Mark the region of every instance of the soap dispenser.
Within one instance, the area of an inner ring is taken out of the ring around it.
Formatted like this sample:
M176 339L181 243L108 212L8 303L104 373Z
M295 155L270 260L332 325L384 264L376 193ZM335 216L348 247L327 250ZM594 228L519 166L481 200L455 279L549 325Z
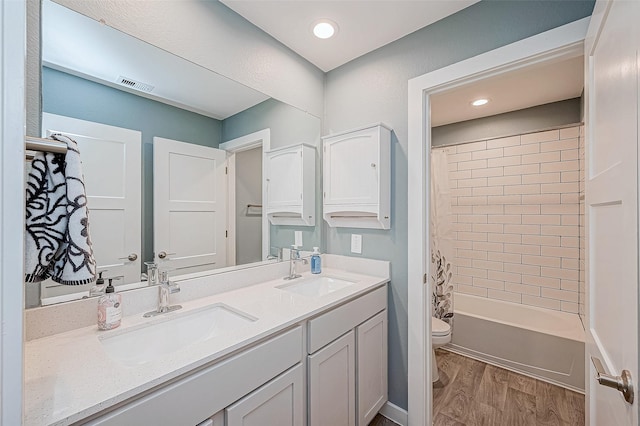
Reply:
M107 271L105 270L98 272L98 278L96 281L95 285L90 288L89 293L89 297L98 296L103 295L105 292L105 282L102 276L102 274Z
M319 249L318 247L313 247L313 251L311 257L311 264L310 268L312 274L320 274L321 272L321 259Z
M115 292L112 282L113 278L109 278L109 283L105 290L105 294L98 299L98 328L101 330L109 330L117 328L121 323L122 313L121 294Z

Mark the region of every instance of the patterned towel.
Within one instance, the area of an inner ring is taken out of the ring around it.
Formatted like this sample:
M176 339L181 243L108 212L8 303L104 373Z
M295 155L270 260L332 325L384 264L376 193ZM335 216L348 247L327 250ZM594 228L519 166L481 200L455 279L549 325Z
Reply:
M60 284L69 285L80 285L92 282L96 279L96 266L88 227L89 225L87 202L78 147L75 141L63 135L55 134L50 138L67 144L68 150L66 155L40 152L35 154L27 181L26 207L25 260L26 282L39 282L49 278Z

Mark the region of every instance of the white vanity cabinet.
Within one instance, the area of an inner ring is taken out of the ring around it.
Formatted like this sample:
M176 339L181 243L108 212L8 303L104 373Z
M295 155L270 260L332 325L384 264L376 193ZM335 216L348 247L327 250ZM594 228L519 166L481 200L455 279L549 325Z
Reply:
M308 350L308 374L309 426L367 426L387 400L387 288L383 286L348 303L310 320L308 324L309 345Z
M315 174L316 148L310 145L300 144L270 151L265 154L266 196L265 211L270 222L275 225L290 225L315 226Z
M323 218L332 227L342 227L390 229L390 170L391 162L390 151L391 129L384 125L380 124L323 137Z

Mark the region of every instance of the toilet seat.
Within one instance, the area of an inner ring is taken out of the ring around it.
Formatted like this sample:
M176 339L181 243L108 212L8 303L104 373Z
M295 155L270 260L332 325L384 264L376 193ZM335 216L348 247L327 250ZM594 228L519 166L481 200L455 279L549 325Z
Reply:
M442 320L434 317L432 317L432 323L431 327L432 331L432 336L440 337L450 335L451 331L450 325Z

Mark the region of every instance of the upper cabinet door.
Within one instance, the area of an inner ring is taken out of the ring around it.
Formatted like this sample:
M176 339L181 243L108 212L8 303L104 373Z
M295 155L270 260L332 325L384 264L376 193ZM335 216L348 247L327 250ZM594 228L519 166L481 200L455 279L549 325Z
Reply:
M335 135L324 137L323 160L323 216L330 226L386 229L390 229L390 148L391 130L383 125L375 125Z

